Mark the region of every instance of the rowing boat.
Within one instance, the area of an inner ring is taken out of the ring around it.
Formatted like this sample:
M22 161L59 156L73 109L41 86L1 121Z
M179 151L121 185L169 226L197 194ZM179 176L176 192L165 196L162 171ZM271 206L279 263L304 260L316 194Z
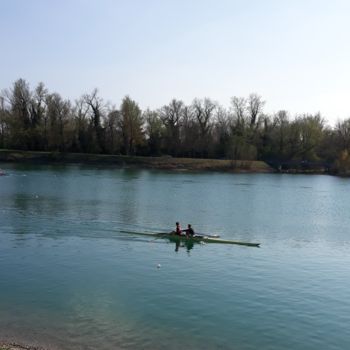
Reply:
M261 243L255 243L238 241L223 239L216 236L197 235L191 236L181 235L177 235L173 233L157 233L141 232L123 231L119 231L122 233L132 234L140 236L146 236L150 237L168 239L174 242L179 242L210 243L232 244L246 246L255 247L259 247Z

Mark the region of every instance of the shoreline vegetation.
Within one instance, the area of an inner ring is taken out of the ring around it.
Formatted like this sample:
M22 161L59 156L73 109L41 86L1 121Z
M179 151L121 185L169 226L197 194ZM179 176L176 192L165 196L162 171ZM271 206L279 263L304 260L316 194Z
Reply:
M145 156L110 155L81 153L49 152L44 152L0 149L0 162L39 164L73 164L96 165L129 168L166 170L173 171L210 171L240 173L279 173L302 174L335 174L331 167L324 163L310 162L295 162L273 163L269 164L263 161L243 160L217 159L187 158L181 158L169 156L161 156L157 157Z
M350 177L350 118L340 121L334 126L329 126L320 113L305 113L292 116L288 111L282 109L272 114L264 113L265 101L255 92L246 97L232 96L229 107L222 106L211 98L196 98L189 104L174 98L167 104L155 109L142 110L137 102L125 95L119 106L104 100L95 88L91 93L86 93L76 100L65 99L58 93L49 91L42 82L33 89L25 79L18 79L11 87L0 92L0 149L12 149L47 153L30 157L36 162L40 157L45 161L104 163L110 163L159 168L196 170L201 169L248 171L255 172L266 171L267 166L261 166L263 161L278 172L299 173L324 173ZM29 157L16 157L25 160Z
M107 165L119 167L155 169L165 170L186 171L214 171L264 173L272 173L276 171L266 163L262 161L254 161L215 159L183 158L177 158L169 156L152 157L138 156L112 155L77 153L43 152L38 152L15 150L0 150L0 162L30 163L33 164L76 164L99 165Z

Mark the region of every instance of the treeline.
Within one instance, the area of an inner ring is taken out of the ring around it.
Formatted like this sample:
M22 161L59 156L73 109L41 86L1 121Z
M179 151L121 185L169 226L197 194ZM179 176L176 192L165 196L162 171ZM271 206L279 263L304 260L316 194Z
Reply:
M141 110L137 103L128 96L124 97L120 106L116 108L102 99L95 90L74 101L66 100L57 93L50 93L42 82L32 90L25 80L19 79L8 89L2 91L0 97L0 148L40 151L74 152L155 156L166 155L182 157L221 158L243 160L263 160L273 162L303 161L328 163L340 171L346 171L350 164L350 119L339 122L332 128L328 126L320 114L303 114L292 118L287 111L282 110L272 115L264 113L265 102L258 94L252 94L247 97L232 97L230 108L225 108L209 98L195 99L189 106L180 100L173 99L170 103L155 110Z

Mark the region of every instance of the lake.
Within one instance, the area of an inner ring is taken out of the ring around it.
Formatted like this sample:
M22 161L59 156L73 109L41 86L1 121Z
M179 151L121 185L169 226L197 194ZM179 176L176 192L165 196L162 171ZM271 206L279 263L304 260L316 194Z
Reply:
M331 176L271 174L183 173L147 170L115 169L106 167L25 165L4 163L0 166L9 175L0 177L0 338L58 349L265 349L342 350L350 348L350 214L350 180ZM166 240L128 234L121 231L148 232L171 231L176 221L180 221L184 228L189 222L199 232L220 234L222 238L262 243L260 248L215 244L176 245Z

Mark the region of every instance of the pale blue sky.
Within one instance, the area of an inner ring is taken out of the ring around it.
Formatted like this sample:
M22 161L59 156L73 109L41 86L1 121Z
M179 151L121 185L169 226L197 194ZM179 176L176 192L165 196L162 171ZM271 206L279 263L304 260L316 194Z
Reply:
M260 93L267 102L265 110L270 113L285 108L292 113L315 112L319 111L332 123L338 119L350 117L350 12L350 1L344 0L197 0L136 0L130 1L94 0L0 0L0 89L7 88L19 77L25 78L33 86L42 80L51 91L57 91L63 96L73 99L97 87L102 97L118 105L122 97L128 94L140 104L141 108L156 108L168 103L173 96L189 103L196 97L210 97L228 107L232 96L245 96L252 92Z

